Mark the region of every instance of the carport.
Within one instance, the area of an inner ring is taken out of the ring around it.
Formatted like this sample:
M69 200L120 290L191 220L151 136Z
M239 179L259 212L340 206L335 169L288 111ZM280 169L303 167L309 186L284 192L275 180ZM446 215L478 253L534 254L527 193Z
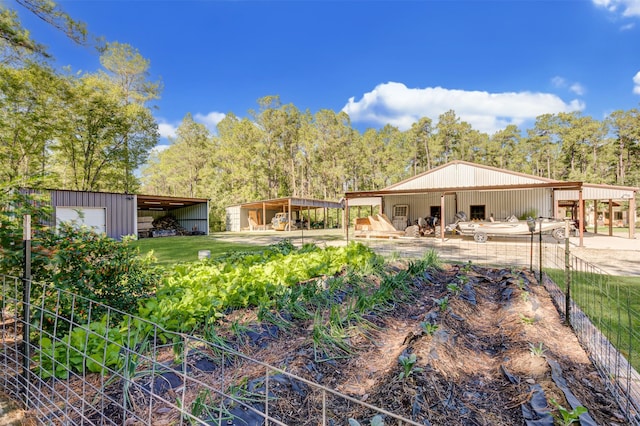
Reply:
M322 211L322 221L321 225L322 229L341 227L342 220L343 203L337 202L306 198L288 197L283 198L255 201L226 207L226 230L236 232L247 230L251 231L266 230L271 229L271 221L277 213L286 213L290 223L300 220L304 212L309 220L306 223L307 228L311 228L311 222L319 223L317 214ZM336 209L335 221L328 221L330 209Z

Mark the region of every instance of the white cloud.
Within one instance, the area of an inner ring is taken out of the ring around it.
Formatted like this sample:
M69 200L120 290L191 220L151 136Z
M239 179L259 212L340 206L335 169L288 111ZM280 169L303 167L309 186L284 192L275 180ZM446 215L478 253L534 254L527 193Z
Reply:
M226 114L218 112L211 112L205 115L198 113L195 115L194 119L199 122L203 124L211 131L215 133L217 124L225 118Z
M614 13L618 13L620 9L623 17L629 17L640 16L640 0L593 0L593 2L596 6L604 8L610 12Z
M164 138L173 138L176 136L177 126L173 124L168 123L163 120L159 120L158 127L159 132L161 137Z
M566 87L567 83L565 78L558 76L556 76L551 79L551 81L553 86L558 88L562 88Z
M633 78L634 87L633 89L633 93L636 94L640 95L640 70Z
M391 82L377 85L371 92L365 93L358 102L352 96L343 109L350 117L353 122L362 122L377 125L391 124L404 131L423 117L428 117L434 120L449 110L453 110L460 119L467 122L475 129L490 134L492 134L510 124L519 126L526 121L531 120L542 114L584 110L585 106L583 102L576 100L566 103L556 95L548 93L518 92L492 93L480 91L468 91L438 87L428 88L408 88L402 83Z
M158 154L162 152L170 147L170 145L157 145L151 149L151 152L154 153Z
M583 96L586 92L586 88L580 83L576 82L571 83L563 77L559 76L556 76L551 79L551 83L554 87L558 88L567 89L571 92L579 96Z
M578 83L573 83L569 88L569 90L579 96L583 96L586 92L586 90L582 84Z

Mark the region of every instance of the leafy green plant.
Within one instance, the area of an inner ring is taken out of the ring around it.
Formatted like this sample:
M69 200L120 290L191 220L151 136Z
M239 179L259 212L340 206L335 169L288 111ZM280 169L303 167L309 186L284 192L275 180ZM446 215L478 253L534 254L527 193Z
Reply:
M425 252L422 258L422 262L425 269L440 269L442 265L442 261L439 254L437 250L432 248Z
M576 406L573 410L569 410L565 408L559 403L554 399L549 400L558 412L558 414L553 416L560 421L561 426L568 426L576 422L579 422L579 417L588 411L585 407L581 406Z
M532 343L529 343L529 348L531 356L535 356L540 357L544 356L546 349L541 341L537 345Z
M460 286L456 283L449 283L447 286L447 290L453 294L456 295L460 294L461 290Z
M417 362L417 357L415 353L408 355L400 355L398 361L402 368L402 370L399 375L399 379L406 379L410 377L414 372L420 372L424 369L414 366Z
M520 316L521 321L526 325L532 325L536 322L535 318L529 317L521 313Z
M421 328L425 334L430 335L432 335L438 330L439 326L430 322L426 321L424 321L420 323Z
M446 311L449 305L449 300L448 296L445 296L441 298L434 298L434 303L438 306L441 311Z

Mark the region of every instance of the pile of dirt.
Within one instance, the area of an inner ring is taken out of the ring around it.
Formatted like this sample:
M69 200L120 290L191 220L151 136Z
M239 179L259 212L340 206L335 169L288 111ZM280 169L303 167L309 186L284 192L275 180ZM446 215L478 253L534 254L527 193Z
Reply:
M625 418L570 328L564 325L548 293L529 272L467 265L447 265L437 270L428 270L411 277L411 298L365 316L369 326L349 335L347 349L341 354L320 354L314 345L312 321L301 321L286 329L258 322L256 312L241 309L228 314L225 321L236 324L252 324L248 330L222 337L248 356L387 411L425 425L517 425L552 426L561 406L568 410L580 406L588 411L580 416L581 425L626 425ZM368 426L376 412L368 408L311 388L303 382L284 375L271 375L269 384L269 415L288 425L318 425L322 418L324 405L329 424L346 425L349 418ZM243 391L246 401L258 411L264 411L265 366L227 357L224 363L225 376L238 379L238 383L215 383L219 378L219 354L204 350L186 360L191 375L216 390L222 386ZM179 379L173 385L170 374L165 374L162 381L139 383L137 406L148 407L149 389L171 401L171 393L183 388ZM230 405L226 414L236 418L219 424L213 411L209 424L262 426L265 420L251 411ZM179 414L169 409L157 412L152 424L163 425L177 421ZM196 388L185 390L195 401L201 393ZM392 267L399 271L407 266L399 263ZM396 420L385 418L386 424L396 424ZM116 395L123 391L114 387L111 391Z

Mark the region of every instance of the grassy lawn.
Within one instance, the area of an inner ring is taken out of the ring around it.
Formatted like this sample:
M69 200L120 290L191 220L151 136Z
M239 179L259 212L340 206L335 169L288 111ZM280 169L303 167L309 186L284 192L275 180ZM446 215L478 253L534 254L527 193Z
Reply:
M612 276L581 272L573 272L571 280L571 291L573 299L589 317L591 321L628 360L636 370L640 370L640 277ZM565 287L564 271L558 270L544 270L564 292Z
M212 258L226 253L238 251L258 251L264 248L264 245L258 245L249 240L245 243L230 242L214 238L210 236L177 236L175 237L151 238L141 239L132 243L140 248L141 254L145 254L152 250L159 264L167 266L177 263L198 260L198 250L210 250Z

